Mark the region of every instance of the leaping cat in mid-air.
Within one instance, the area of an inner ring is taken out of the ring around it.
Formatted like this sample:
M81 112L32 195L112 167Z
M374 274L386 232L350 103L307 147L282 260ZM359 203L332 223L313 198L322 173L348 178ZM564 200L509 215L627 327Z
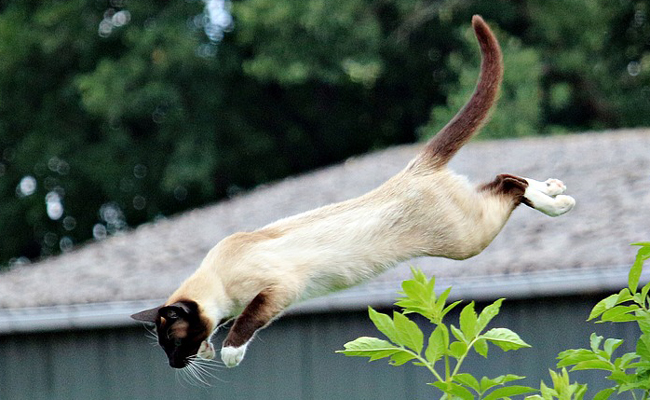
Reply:
M501 49L492 32L480 16L473 16L472 23L482 54L480 75L475 91L467 103L403 170L376 189L357 198L323 207L278 221L252 232L237 233L222 240L207 255L197 270L172 294L164 305L132 315L135 320L156 323L158 340L174 368L185 368L196 356L211 360L216 353L209 339L225 321L235 319L220 352L225 366L234 367L241 362L248 346L257 331L265 327L288 307L298 301L317 296L364 282L402 261L419 256L432 256L465 259L480 253L498 234L515 208L522 203L551 216L559 216L571 210L575 204L574 199L562 194L566 188L561 181L553 179L542 182L507 174L498 175L493 181L473 188L464 177L456 175L447 168L448 161L480 129L497 97L503 73Z

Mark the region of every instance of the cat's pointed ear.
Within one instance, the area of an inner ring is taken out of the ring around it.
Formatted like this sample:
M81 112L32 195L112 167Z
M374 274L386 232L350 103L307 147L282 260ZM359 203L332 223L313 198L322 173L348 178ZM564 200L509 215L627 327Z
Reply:
M159 314L159 310L164 306L159 306L151 309L144 310L137 313L131 315L131 318L135 320L144 322L155 323Z

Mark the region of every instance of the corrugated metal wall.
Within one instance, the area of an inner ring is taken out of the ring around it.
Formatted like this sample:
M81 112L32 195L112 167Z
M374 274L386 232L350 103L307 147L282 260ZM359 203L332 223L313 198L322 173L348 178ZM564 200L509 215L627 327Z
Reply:
M439 397L435 389L426 385L431 379L424 369L411 366L395 368L381 360L368 364L364 359L350 358L333 353L346 342L362 335L380 336L369 321L365 312L284 317L262 332L250 347L244 362L238 368L221 370L211 388L198 388L181 383L167 363L162 350L152 345L143 328L49 333L0 337L0 400L39 399L57 400L144 399L319 399L431 399ZM637 333L631 324L599 325L584 322L592 306L600 297L507 301L492 325L508 327L521 335L534 348L505 353L491 346L488 361L476 356L468 358L464 369L480 377L512 373L528 376L527 384L538 387L540 378L549 383L548 369L554 367L556 353L567 348L588 347L588 336L594 331L609 337L625 338L626 342L621 351L633 351ZM591 397L597 388L605 387L604 374L572 373L573 378L590 384ZM457 313L447 321L457 322ZM426 333L430 328L423 324Z

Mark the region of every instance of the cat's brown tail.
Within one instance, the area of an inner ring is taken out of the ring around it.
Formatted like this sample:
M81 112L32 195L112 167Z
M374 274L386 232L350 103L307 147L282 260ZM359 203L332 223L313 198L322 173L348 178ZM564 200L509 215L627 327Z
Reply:
M480 16L474 15L472 19L472 25L479 43L482 56L480 73L477 85L470 99L448 124L439 131L427 144L418 158L418 162L434 168L445 166L455 154L479 129L487 120L491 107L496 101L503 74L503 64L501 51L498 41L488 26Z

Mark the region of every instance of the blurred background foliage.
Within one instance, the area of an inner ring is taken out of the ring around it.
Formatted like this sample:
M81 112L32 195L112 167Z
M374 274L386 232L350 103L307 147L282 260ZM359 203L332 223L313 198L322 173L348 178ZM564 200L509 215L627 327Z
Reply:
M16 265L73 248L84 241L113 235L142 223L225 198L259 184L340 161L354 154L429 137L448 121L472 91L478 70L479 55L468 25L472 14L481 14L496 29L505 51L506 73L500 104L482 139L650 125L650 2L625 0L399 0L204 0L169 1L97 0L0 0L0 265Z

